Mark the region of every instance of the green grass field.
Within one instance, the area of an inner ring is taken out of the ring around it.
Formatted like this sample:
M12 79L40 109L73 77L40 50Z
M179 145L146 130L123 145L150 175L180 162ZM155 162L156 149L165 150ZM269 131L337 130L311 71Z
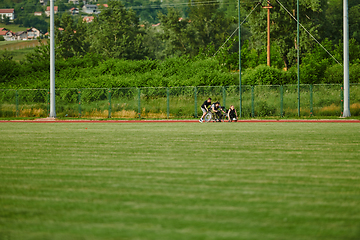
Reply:
M19 24L14 24L12 23L7 25L3 23L0 23L0 28L5 28L14 32L14 33L19 31L23 31L27 29L29 28L27 27L20 27Z
M360 125L356 123L213 123L206 124L192 123L0 123L0 239L148 239L241 239L282 240L325 239L354 240L360 238Z

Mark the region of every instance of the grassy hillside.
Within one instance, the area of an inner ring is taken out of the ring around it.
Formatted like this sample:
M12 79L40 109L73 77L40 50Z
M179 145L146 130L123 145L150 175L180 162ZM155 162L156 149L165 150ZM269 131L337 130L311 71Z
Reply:
M26 30L28 28L26 27L21 27L17 24L9 24L7 25L3 23L0 23L0 28L5 28L15 33L15 32L22 31Z
M36 46L40 45L38 41L36 40L28 40L26 41L20 40L18 41L1 41L0 44L0 55L2 55L4 51L7 51L13 58L13 60L18 61L23 60L27 54L34 50ZM42 43L46 43L46 39L42 39Z

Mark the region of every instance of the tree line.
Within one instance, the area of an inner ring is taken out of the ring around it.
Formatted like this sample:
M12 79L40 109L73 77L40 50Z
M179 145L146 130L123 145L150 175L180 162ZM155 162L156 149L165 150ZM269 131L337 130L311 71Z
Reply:
M147 22L141 21L136 11L127 7L119 1L108 1L108 8L104 8L99 15L94 16L93 22L87 24L79 18L64 13L55 20L56 32L56 61L72 61L94 55L102 63L113 59L121 61L141 61L160 62L168 59L185 58L190 62L205 61L209 59L219 65L221 70L232 76L236 75L238 70L238 38L236 33L229 39L230 34L235 33L238 26L237 11L237 5L220 2L194 0L188 4L184 12L175 8L171 8L158 12L159 25L155 26ZM242 69L245 84L285 84L294 83L296 78L297 52L298 47L301 53L301 83L342 83L342 67L333 58L342 63L342 0L318 0L300 1L300 21L307 31L300 29L300 45L296 41L296 7L296 0L286 1L271 0L271 22L270 26L271 34L271 67L264 66L266 62L266 23L267 11L261 7L267 5L266 1L261 2L249 0L241 1L241 21L246 20L241 27L242 63ZM350 80L357 83L360 76L360 62L359 25L360 3L354 0L349 0L350 42ZM42 64L48 67L49 51L49 45L43 45L27 56L21 65ZM309 33L317 39L333 56L327 53L310 37ZM198 85L207 85L212 83L197 81ZM4 56L1 61L12 61Z

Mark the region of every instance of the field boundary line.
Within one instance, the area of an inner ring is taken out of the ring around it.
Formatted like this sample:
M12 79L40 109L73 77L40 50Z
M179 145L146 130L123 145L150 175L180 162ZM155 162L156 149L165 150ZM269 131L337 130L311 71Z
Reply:
M44 119L36 119L34 120L0 120L0 123L181 123L179 122L186 123L193 123L200 122L197 120L64 120L50 119L52 120ZM356 119L313 119L309 120L305 119L283 119L275 120L269 119L271 120L252 119L254 120L238 120L237 123L268 123L272 122L283 123L292 123L290 122L297 123L360 123L360 120Z

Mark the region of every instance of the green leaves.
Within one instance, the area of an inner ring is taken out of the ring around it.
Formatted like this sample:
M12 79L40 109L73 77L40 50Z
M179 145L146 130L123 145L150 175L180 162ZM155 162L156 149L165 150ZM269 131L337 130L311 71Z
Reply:
M147 51L143 46L143 33L140 29L138 19L135 13L131 10L127 10L120 1L110 1L108 4L109 7L102 10L98 17L95 18L94 22L90 24L89 39L91 44L90 51L100 55L106 58L119 58L139 60L145 58Z

